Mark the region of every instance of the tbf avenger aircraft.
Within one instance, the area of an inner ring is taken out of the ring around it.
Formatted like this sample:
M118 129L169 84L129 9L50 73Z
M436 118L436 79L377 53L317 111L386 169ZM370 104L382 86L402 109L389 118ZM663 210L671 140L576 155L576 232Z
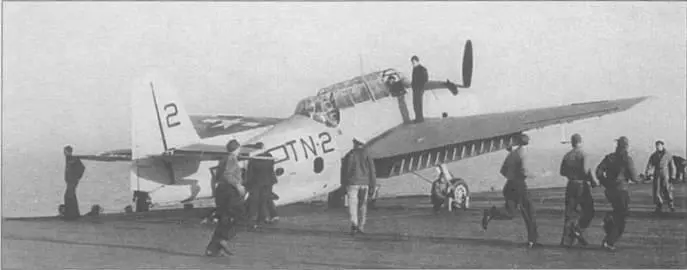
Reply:
M153 203L185 203L212 197L212 179L219 159L226 154L225 145L230 139L236 139L244 145L238 150L245 161L268 151L275 160L275 173L278 179L273 191L279 195L277 206L306 200L335 191L342 185L341 176L342 159L353 147L352 139L363 141L375 163L377 177L386 178L402 175L500 150L515 144L515 138L525 131L623 111L643 101L646 97L601 101L543 108L494 113L467 112L462 106L433 104L437 100L453 99L459 104L458 90L470 88L473 66L472 43L468 40L464 46L462 69L462 85L446 81L430 80L424 86L424 90L435 95L437 99L424 98L424 108L433 108L422 123L409 122L413 96L405 93L411 84L410 80L397 70L389 69L362 75L321 89L313 96L304 98L297 104L294 114L284 119L230 115L193 115L188 113L171 85L159 76L150 76L139 82L132 92L132 148L81 157L90 160L131 162L130 187L135 193L149 195ZM467 208L469 195L467 183L460 182L452 200ZM263 144L262 148L251 147L259 142Z

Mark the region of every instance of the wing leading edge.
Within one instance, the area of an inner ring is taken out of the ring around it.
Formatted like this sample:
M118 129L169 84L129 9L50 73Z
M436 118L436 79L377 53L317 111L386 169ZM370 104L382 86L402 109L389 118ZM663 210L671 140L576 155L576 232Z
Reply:
M377 167L378 177L391 177L435 166L441 164L500 150L513 144L514 136L528 130L537 129L552 125L572 122L578 120L624 111L647 99L648 97L633 98L601 101L525 110L461 117L438 119L428 119L423 123L408 125L402 125L390 130L369 142L368 147Z
M200 138L203 139L240 133L260 128L269 128L284 120L279 118L259 117L250 117L235 115L203 114L190 115L191 121ZM167 153L168 155L187 156L192 156L207 159L217 159L226 154L225 146L200 143L184 146ZM132 149L121 149L104 152L96 155L76 155L81 159L86 160L110 162L117 161L132 161ZM252 151L253 149L249 146L245 151Z

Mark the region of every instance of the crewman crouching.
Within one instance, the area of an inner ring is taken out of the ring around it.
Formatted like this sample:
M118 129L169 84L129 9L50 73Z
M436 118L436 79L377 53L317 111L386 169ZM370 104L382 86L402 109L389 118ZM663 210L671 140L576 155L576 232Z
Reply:
M434 214L438 214L443 206L447 203L452 203L449 199L451 192L452 187L450 182L446 174L441 166L437 166L437 170L439 174L438 178L432 183L431 192L431 200L433 207Z

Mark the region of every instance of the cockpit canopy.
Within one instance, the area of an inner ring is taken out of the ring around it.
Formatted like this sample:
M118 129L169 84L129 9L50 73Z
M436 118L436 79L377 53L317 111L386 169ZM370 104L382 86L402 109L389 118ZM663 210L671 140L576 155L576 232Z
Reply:
M295 113L301 115L309 117L319 122L334 126L338 125L340 113L339 110L355 106L357 104L372 100L376 100L384 98L404 90L405 80L403 75L399 72L393 69L386 69L386 70L371 73L332 85L318 90L317 95L312 97L305 98L298 103Z
M316 96L308 97L299 102L294 113L294 114L308 117L316 121L327 125L331 127L337 126L339 122L339 111L334 105L330 97L324 95L320 96Z

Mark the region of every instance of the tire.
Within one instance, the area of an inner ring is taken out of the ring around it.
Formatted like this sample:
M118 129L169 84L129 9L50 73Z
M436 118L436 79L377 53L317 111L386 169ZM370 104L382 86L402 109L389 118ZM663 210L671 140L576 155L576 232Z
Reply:
M450 181L455 188L451 194L453 198L453 202L455 207L463 209L464 211L469 208L470 200L470 193L469 188L466 182L461 178L455 178Z

